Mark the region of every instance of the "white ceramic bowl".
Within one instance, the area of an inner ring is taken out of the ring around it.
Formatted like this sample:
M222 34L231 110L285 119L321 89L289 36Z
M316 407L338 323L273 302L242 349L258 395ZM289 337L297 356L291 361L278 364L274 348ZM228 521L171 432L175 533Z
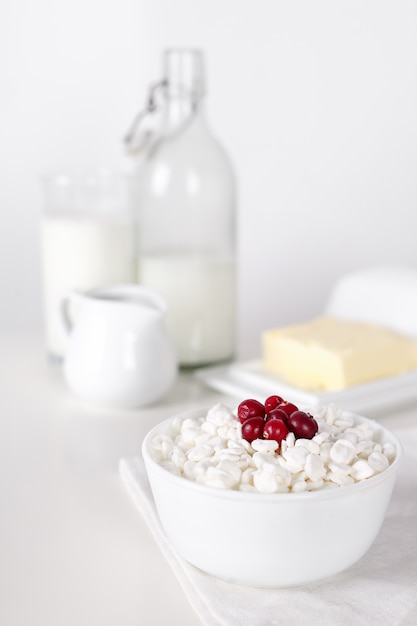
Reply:
M180 556L201 570L234 583L258 587L289 587L311 583L343 571L361 558L373 543L381 527L392 492L402 452L401 445L395 436L379 424L355 415L355 422L370 422L376 432L374 440L393 443L397 451L395 460L386 470L368 479L350 486L299 493L265 494L212 488L176 475L165 469L151 457L150 442L157 434L171 434L172 418L160 423L148 433L143 443L142 452L155 503L162 526L170 542ZM207 412L200 410L181 414L181 418L202 416Z

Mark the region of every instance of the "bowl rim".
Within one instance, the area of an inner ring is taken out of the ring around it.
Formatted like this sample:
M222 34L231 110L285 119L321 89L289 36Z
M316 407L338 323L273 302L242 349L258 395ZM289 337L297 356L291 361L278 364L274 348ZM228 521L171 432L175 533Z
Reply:
M396 448L396 457L389 466L381 472L350 485L300 492L271 493L251 492L242 491L235 489L224 489L213 487L198 483L183 476L175 474L162 466L150 453L150 443L153 437L165 429L176 419L186 419L192 417L204 417L210 408L193 409L180 412L154 425L146 434L141 445L141 451L148 477L150 473L150 469L162 478L181 488L216 498L234 500L253 503L266 502L287 502L335 499L366 490L386 481L397 473L403 457L404 451L403 445L395 434L391 430L374 420L349 411L342 411L342 415L352 417L360 423L368 423L380 433L387 437Z

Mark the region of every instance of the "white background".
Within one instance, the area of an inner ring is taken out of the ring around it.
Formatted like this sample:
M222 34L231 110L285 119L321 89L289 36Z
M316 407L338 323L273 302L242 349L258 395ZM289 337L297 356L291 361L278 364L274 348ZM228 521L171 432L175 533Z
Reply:
M43 204L38 174L49 169L121 165L123 153L121 139L143 99L148 83L160 77L161 50L171 46L197 46L206 51L208 70L207 116L232 158L239 182L239 335L249 352L259 352L259 332L266 327L306 319L321 311L333 282L343 273L364 266L379 264L417 265L415 218L417 202L417 7L416 1L260 0L61 0L0 0L0 330L42 329L39 222Z

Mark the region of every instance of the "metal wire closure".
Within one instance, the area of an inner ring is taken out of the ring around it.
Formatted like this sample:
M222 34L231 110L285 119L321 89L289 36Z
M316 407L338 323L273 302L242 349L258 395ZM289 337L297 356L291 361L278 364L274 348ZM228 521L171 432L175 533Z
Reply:
M124 137L124 143L129 153L138 153L148 142L149 136L151 133L145 131L144 135L140 141L135 139L139 127L147 116L154 113L159 110L158 101L159 94L167 87L167 80L161 80L150 86L144 108L135 117L129 129Z

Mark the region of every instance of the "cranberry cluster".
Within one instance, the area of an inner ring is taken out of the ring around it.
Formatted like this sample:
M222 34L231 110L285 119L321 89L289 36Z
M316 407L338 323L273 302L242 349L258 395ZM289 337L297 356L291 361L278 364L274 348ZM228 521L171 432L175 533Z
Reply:
M289 432L293 432L296 438L312 439L318 430L318 424L311 414L303 411L299 410L297 406L277 395L272 395L267 398L264 404L254 399L246 399L239 404L237 414L242 426L242 437L249 442L259 438L263 438L275 440L280 444L282 440L286 438Z

